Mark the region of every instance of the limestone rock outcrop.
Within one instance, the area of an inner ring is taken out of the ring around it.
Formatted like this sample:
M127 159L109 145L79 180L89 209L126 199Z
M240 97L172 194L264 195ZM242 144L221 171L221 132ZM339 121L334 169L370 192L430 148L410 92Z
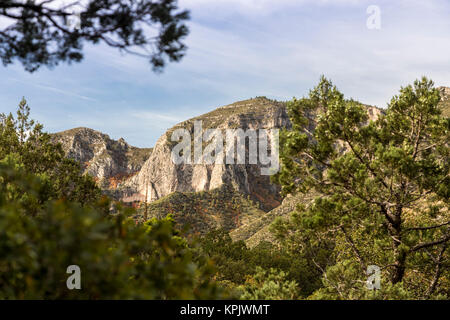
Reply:
M62 147L68 158L71 158L81 163L84 169L85 173L89 174L95 178L101 183L108 185L115 180L120 180L138 172L151 153L151 149L139 148L131 146L122 138L117 141L112 139L107 135L89 128L77 128L52 134L52 139L57 142L61 143Z

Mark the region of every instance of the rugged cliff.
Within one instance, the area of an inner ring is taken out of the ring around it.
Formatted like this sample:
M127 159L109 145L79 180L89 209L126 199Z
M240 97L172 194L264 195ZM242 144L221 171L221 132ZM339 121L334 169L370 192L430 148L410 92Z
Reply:
M267 211L281 204L281 199L278 193L278 187L270 183L270 176L261 175L261 164L226 164L222 163L210 164L175 164L171 159L172 149L176 143L171 141L171 136L175 129L186 128L192 135L194 131L194 122L201 119L203 131L210 128L222 130L240 128L245 131L249 129L269 129L291 127L284 103L267 99L263 97L237 102L233 104L218 108L211 112L183 122L175 126L159 138L150 157L143 166L139 173L124 183L130 190L134 190L135 194L128 194L125 200L145 199L146 195L149 202L159 199L176 191L181 192L189 192L208 191L226 185L243 194L260 204L262 210ZM245 152L248 156L248 144Z
M226 131L241 128L244 132L248 130L290 128L291 124L286 109L285 103L261 97L242 101L218 108L206 114L179 123L162 135L153 149L141 149L128 145L123 139L113 140L106 134L87 128L77 128L53 134L55 141L61 142L67 156L84 164L85 172L95 177L106 192L117 199L126 202L152 202L176 192L188 193L213 190L224 187L230 188L257 204L259 208L267 212L280 205L282 200L279 194L279 187L270 182L270 176L261 174L262 163L250 164L248 160L249 142L245 144L246 164L230 164L222 163L204 164L175 164L172 158L172 151L177 142L172 141L172 133L177 129L184 128L194 137L194 123L201 120L203 133L208 129L220 129L225 139ZM376 118L381 111L377 108L368 106L369 114L372 119Z
M450 115L450 87L445 87L441 86L439 88L441 95L442 98L441 103L440 102L443 111L443 115L449 117Z
M131 146L121 138L117 141L113 140L107 135L97 131L87 128L77 128L52 134L54 141L61 143L67 157L74 159L82 164L86 173L97 179L102 188L115 188L118 182L138 172L149 156L152 149L148 148L143 149Z
M261 164L248 164L248 142L246 146L246 164L200 164L174 163L172 159L172 151L177 142L172 141L172 133L177 129L185 129L193 137L195 121L202 121L203 134L206 129L219 129L223 131L230 129L270 129L291 127L285 103L259 97L238 102L218 108L208 113L178 124L162 135L152 149L140 149L129 145L122 139L115 141L105 134L86 128L78 128L54 134L55 141L61 142L68 157L75 159L84 165L85 172L97 178L104 190L116 199L126 202L140 202L139 219L164 215L171 212L179 224L190 223L193 232L206 232L212 228L223 227L231 231L233 239L246 240L249 245L254 246L262 239L271 240L269 226L276 217L287 217L298 202L309 202L311 198L288 197L283 201L279 194L279 187L270 182L270 176L261 175ZM450 106L450 88L439 87L443 99L441 103L445 115L449 116ZM384 110L367 105L370 120L375 120Z

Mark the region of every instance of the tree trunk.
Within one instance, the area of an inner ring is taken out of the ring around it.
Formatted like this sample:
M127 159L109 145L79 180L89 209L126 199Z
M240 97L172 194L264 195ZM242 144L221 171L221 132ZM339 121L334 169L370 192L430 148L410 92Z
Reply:
M402 232L402 220L401 222L402 206L397 206L393 214L393 218L391 222L391 228L389 228L391 232L391 236L393 240L394 248L394 270L391 276L391 283L395 284L402 281L405 271L406 252L400 248L402 237L401 230Z
M405 268L406 254L404 251L400 250L399 251L398 244L394 251L395 253L394 271L391 277L391 281L394 285L395 284L402 281L405 272Z

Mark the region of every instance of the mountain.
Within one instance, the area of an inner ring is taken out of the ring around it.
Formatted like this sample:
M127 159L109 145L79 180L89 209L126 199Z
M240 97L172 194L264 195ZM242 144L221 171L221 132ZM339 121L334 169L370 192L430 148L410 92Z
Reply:
M89 174L95 178L104 189L115 188L119 182L132 175L137 173L141 168L150 155L152 148L139 148L129 145L122 137L117 141L112 139L106 134L87 128L77 128L52 134L52 139L57 142L61 143L66 156L79 162L83 165L85 173Z
M234 240L245 240L249 246L254 246L262 240L273 241L268 228L275 219L288 217L298 203L308 204L315 195L310 195L281 198L278 187L270 182L270 176L261 175L261 164L176 164L171 160L172 149L176 143L171 141L171 135L177 129L185 129L192 135L194 131L194 122L201 120L203 132L207 129L278 129L291 127L285 103L261 97L257 97L220 107L210 112L177 124L161 136L154 147L141 149L128 145L122 138L117 141L110 139L108 135L88 128L78 128L53 134L54 140L62 144L67 156L84 164L85 172L94 176L99 182L106 193L118 200L133 204L138 208L136 219L140 220L172 214L180 227L190 224L192 233L203 233L218 227L227 229ZM450 88L439 87L443 99L440 103L446 116L450 115ZM384 110L366 105L370 119L375 120Z
M178 124L169 130L158 139L150 157L145 163L139 173L127 180L124 184L130 190L134 190L134 194L128 194L125 199L146 199L150 202L164 197L174 192L191 192L210 191L225 185L257 202L262 210L268 211L278 206L282 200L279 194L279 187L270 182L270 176L261 176L261 164L255 164L176 164L171 160L172 149L174 145L170 138L175 129L185 128L193 135L195 121L202 121L203 131L209 128L222 130L240 128L244 130L251 129L263 129L286 128L290 127L290 122L286 110L285 103L272 100L262 97L257 98L241 101L216 109L208 113Z
M443 115L447 117L450 117L450 87L444 87L442 86L438 88L440 91L442 99L440 103L442 107L443 111Z

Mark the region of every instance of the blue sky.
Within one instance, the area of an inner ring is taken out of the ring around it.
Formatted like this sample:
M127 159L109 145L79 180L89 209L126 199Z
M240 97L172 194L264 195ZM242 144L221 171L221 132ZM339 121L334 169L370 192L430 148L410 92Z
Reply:
M450 0L401 0L371 1L359 0L179 0L180 7L191 9L192 20L188 23L191 31L185 42L189 48L186 56L180 63L170 64L162 74L154 74L146 61L139 57L123 55L103 46L85 46L85 60L79 64L59 66L51 70L43 68L32 75L24 71L21 65L0 66L0 112L14 111L21 97L25 96L31 108L32 116L44 125L47 131L54 132L81 126L89 127L106 133L115 139L122 137L131 144L142 147L152 147L160 135L176 123L236 101L262 95L281 100L304 96L316 83L322 73L329 77L347 97L352 97L366 103L384 107L400 87L423 75L430 77L439 85L450 86ZM369 5L377 5L381 10L381 30L369 30L366 25L367 15L366 10Z

